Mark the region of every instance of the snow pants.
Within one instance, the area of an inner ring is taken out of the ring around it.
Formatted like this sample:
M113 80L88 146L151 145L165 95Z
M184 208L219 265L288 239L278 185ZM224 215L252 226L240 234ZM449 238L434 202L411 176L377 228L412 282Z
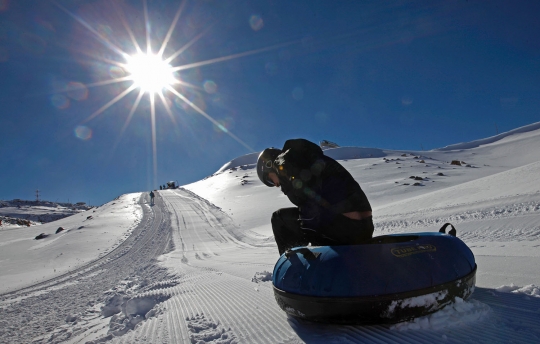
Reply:
M316 230L306 228L302 228L299 210L297 207L279 209L273 213L271 221L274 237L278 247L279 255L283 254L288 249L298 246L305 246L310 243L314 246L351 245L360 244L372 238L374 227L372 217L359 220L351 219L339 213L330 225Z

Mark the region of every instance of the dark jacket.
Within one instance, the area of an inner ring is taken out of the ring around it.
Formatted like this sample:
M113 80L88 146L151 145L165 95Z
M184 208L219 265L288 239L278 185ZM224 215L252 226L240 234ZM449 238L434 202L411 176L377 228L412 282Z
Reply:
M276 160L275 166L278 172L282 191L292 203L299 207L302 227L315 230L329 225L338 214L355 211L372 211L369 201L357 182L345 168L332 158L324 155L322 149L316 144L304 139L293 139L285 142L282 153Z

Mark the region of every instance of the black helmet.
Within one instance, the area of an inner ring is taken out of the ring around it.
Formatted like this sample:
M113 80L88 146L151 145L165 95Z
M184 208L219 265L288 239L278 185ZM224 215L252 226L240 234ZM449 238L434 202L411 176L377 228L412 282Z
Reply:
M273 168L274 160L283 152L279 149L273 148L267 148L261 152L258 158L257 163L257 173L260 180L266 185L271 187L275 185L268 180L268 173L273 171L275 172L277 171Z

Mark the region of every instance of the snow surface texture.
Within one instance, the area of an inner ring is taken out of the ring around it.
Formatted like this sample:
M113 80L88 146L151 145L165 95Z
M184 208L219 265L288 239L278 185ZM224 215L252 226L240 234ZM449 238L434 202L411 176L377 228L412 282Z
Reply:
M468 301L458 300L433 314L407 322L385 326L342 326L311 323L287 316L277 305L273 295L271 273L278 256L269 221L273 210L291 205L278 189L266 187L258 181L254 166L258 154L251 154L232 160L212 176L178 189L158 191L155 206L150 206L147 193L126 195L97 209L44 225L0 231L0 343L289 343L434 343L536 343L540 341L540 227L540 149L540 131L538 123L486 141L461 145L457 148L420 152L351 147L328 149L325 154L338 158L359 182L373 205L376 230L375 235L436 230L448 220L456 226L459 236L473 249L478 265L477 286ZM427 304L439 296L406 299L407 304ZM33 239L39 233L50 234L44 240ZM62 234L53 233L60 226L68 229ZM452 160L464 162L460 165L451 165Z

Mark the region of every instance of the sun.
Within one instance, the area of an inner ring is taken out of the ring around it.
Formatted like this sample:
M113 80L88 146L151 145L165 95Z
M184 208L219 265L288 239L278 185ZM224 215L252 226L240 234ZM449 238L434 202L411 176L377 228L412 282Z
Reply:
M169 64L162 60L160 56L153 54L138 53L137 54L126 58L126 64L124 68L129 74L129 78L133 81L135 87L139 88L144 92L156 94L171 86L177 82L173 69Z
M182 1L162 42L160 47L154 55L152 48L159 44L151 38L150 24L147 0L143 0L146 46L139 45L139 39L131 28L119 7L115 7L121 21L127 33L131 39L133 55L129 54L111 39L82 18L53 0L53 4L66 13L85 28L105 47L108 54L118 55L118 59L101 56L97 59L109 66L115 72L109 75L113 78L82 85L86 88L117 84L123 87L124 83L131 81L132 83L85 119L82 123L86 123L101 115L108 109L134 91L138 90L138 94L132 105L120 134L119 138L129 124L144 96L148 95L150 114L150 123L152 139L153 184L157 186L157 143L156 104L160 99L163 107L173 123L178 114L171 105L171 100L183 104L205 118L222 131L250 151L254 151L250 146L216 120L194 102L190 100L188 93L201 88L181 79L179 75L182 71L222 62L285 47L301 41L292 41L206 60L176 65L171 65L174 61L208 32L213 27L210 25L177 50L164 56L167 47L175 30L187 1ZM120 69L126 73L115 73ZM116 6L116 2L109 2Z

